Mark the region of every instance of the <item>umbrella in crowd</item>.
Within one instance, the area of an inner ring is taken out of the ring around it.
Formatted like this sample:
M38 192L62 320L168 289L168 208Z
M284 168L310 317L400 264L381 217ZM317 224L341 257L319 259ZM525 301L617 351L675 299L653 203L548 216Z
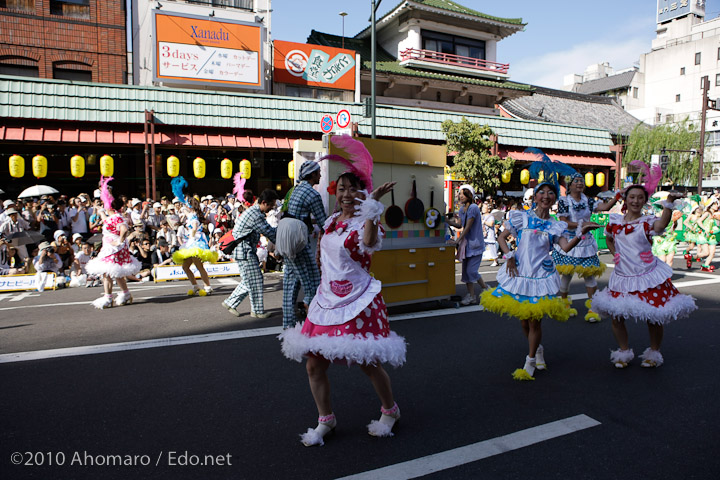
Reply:
M88 243L92 245L94 244L102 241L102 233L98 233L88 238L87 243Z
M17 246L31 244L38 244L46 239L41 233L34 231L22 231L20 232L16 232L10 235L9 239L14 246Z
M18 196L18 198L37 197L44 195L48 195L60 193L52 187L44 185L36 185L23 190Z

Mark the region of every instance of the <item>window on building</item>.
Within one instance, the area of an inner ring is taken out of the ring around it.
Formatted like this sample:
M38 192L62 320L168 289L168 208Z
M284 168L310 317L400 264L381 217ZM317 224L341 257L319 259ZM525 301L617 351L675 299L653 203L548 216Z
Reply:
M718 48L718 50L717 59L720 60L720 48Z
M661 113L656 113L656 122L654 123L660 123L662 119L662 117Z
M423 49L437 52L450 54L484 60L486 58L485 41L471 39L442 33L422 30L422 41Z
M30 77L39 77L39 69L37 61L27 57L11 56L0 56L0 74L7 75Z
M50 0L50 14L73 18L86 19L90 19L90 0Z
M720 74L716 74L715 84L716 86L720 86Z
M91 66L84 63L63 61L53 63L53 79L67 80L87 82L92 82L92 73Z
M682 95L678 94L676 96L676 102L680 102L681 100L681 96Z
M189 3L194 3L203 4L220 7L226 7L242 9L251 10L253 9L253 0L185 0Z
M680 70L680 75L685 75L685 67L681 67Z
M672 123L674 120L674 115L672 114L667 114L665 118L665 123Z
M6 8L10 10L26 12L34 12L35 8L35 0L0 0L0 8Z
M639 96L639 88L637 87L633 87L632 90L632 94L633 98L637 99Z
M340 101L344 101L343 91L299 86L289 85L285 85L285 96L304 98L313 98L325 100Z
M697 52L696 54L695 52L695 65L700 65L701 63L701 52Z

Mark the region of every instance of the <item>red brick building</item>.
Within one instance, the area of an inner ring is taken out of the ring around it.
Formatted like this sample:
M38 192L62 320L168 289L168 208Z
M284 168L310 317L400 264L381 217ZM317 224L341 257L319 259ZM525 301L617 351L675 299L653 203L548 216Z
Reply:
M0 0L0 74L119 84L127 83L126 26L125 0Z

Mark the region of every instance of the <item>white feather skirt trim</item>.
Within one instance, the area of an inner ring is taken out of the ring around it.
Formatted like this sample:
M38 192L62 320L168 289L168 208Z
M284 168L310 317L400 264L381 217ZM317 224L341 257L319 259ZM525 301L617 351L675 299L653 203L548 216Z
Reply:
M613 297L610 293L610 289L606 288L596 293L592 299L591 310L604 317L613 317L629 319L657 324L666 324L676 320L688 317L697 308L694 298L689 295L679 294L669 299L663 306L655 307L635 296L630 294L623 294L618 297Z
M88 274L95 275L101 275L105 274L112 278L120 278L136 274L140 271L141 265L139 261L136 258L132 257L130 263L123 264L119 264L112 262L107 262L97 258L90 261L86 264L86 270Z
M391 331L388 337L376 337L369 333L367 337L359 335L351 335L329 336L325 334L312 337L307 336L301 333L302 325L298 323L294 328L286 330L278 336L282 343L281 348L283 354L289 359L301 362L303 357L311 353L332 361L343 360L349 364L370 364L387 363L395 367L403 365L406 359L406 344L404 338Z

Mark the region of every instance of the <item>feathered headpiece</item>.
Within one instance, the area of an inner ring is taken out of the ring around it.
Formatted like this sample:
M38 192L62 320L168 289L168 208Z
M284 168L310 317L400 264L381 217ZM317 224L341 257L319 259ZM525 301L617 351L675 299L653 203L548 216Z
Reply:
M337 147L345 151L348 155L349 159L333 154L324 156L320 160L326 159L340 162L348 167L348 171L353 173L364 183L366 188L369 192L373 191L372 177L373 165L373 161L372 157L362 142L354 139L348 135L338 135L331 137L331 142Z
M181 202L187 206L188 204L184 194L183 189L188 186L187 181L182 176L178 176L173 178L171 182L171 186L172 190L174 196L178 198Z
M635 160L629 163L638 168L641 172L635 185L633 185L625 189L626 193L630 188L640 186L645 190L648 198L652 196L661 180L662 176L662 168L658 165L648 166L646 163L640 160ZM641 180L645 180L645 182L641 184Z
M247 179L242 178L241 173L237 172L233 178L233 182L234 186L233 189L233 193L236 199L242 200L242 196L245 190L244 187Z
M100 185L100 197L106 210L110 210L114 199L112 195L109 190L108 183L113 180L113 177L105 177L101 176Z
M564 163L551 160L541 149L531 147L525 149L525 153L531 153L537 156L538 160L532 163L528 169L531 177L539 179L541 171L543 174L543 179L535 188L536 192L542 185L550 185L555 191L556 195L559 195L559 182L561 177L574 175L578 172L572 167Z

